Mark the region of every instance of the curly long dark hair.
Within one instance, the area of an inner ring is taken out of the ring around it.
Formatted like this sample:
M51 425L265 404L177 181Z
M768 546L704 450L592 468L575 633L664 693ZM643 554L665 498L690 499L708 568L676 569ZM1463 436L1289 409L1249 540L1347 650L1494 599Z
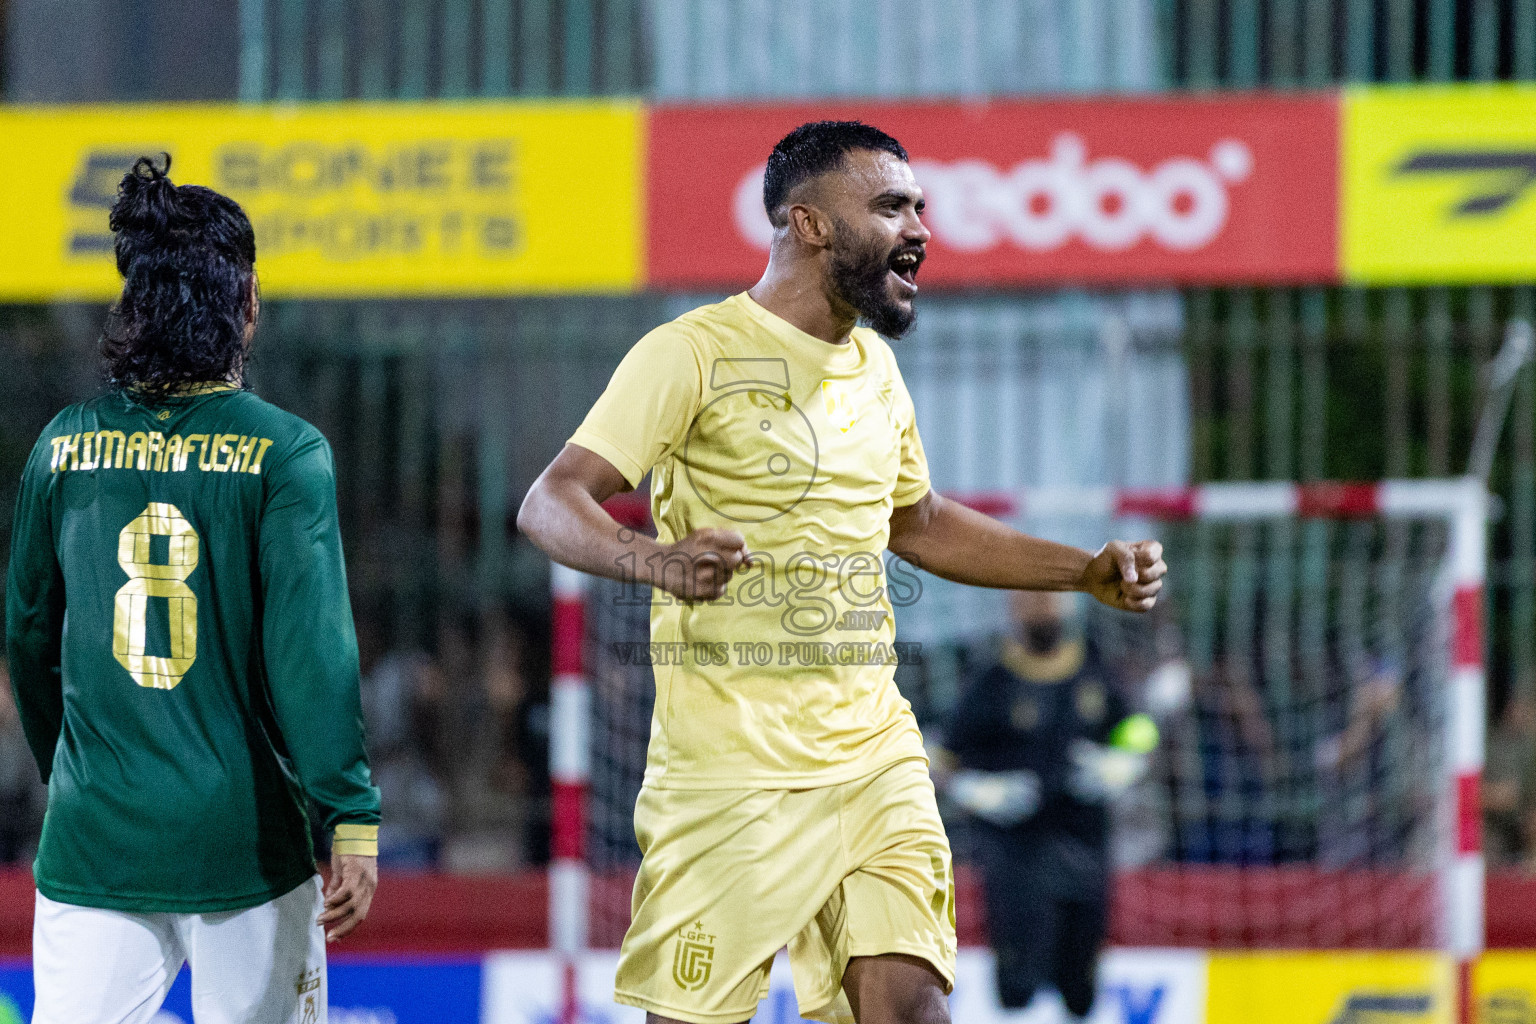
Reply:
M170 155L163 153L161 165L148 157L139 158L121 182L108 224L115 235L116 264L124 282L120 300L110 309L101 342L109 387L130 392L138 399L153 402L193 384L226 381L243 386L248 315L254 304L255 238L250 221L236 201L203 186L174 184L169 177Z

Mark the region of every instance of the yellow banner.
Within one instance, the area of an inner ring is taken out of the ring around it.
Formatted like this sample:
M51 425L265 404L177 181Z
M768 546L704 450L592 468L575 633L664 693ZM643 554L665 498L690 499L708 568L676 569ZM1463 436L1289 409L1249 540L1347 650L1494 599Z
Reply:
M1345 279L1365 283L1494 283L1536 281L1536 85L1349 90L1345 95L1342 120L1342 257Z
M1476 1008L1473 1020L1478 1024L1536 1024L1536 953L1524 951L1497 951L1483 954L1475 965L1472 984Z
M206 185L241 202L256 228L260 284L267 297L332 297L632 290L640 281L641 117L638 104L626 102L465 103L441 104L343 104L294 107L146 106L0 109L0 139L21 173L9 176L0 226L0 299L109 298L119 291L106 219L119 180L136 157L166 151L173 155L172 180Z
M1331 951L1310 953L1211 954L1208 967L1206 1024L1386 1024L1452 1024L1454 1016L1454 968L1449 958L1425 953L1355 953Z

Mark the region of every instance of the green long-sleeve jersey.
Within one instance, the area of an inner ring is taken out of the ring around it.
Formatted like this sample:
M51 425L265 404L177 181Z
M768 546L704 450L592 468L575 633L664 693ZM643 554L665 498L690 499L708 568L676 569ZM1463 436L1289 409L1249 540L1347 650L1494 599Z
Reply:
M34 877L41 893L59 902L140 912L206 913L252 906L281 896L315 873L303 796L316 803L342 852L374 852L380 799L371 782L361 725L357 649L344 572L330 447L316 428L245 391L206 388L149 407L120 392L68 407L47 426L23 472L14 525L6 609L11 678L24 729L50 793Z

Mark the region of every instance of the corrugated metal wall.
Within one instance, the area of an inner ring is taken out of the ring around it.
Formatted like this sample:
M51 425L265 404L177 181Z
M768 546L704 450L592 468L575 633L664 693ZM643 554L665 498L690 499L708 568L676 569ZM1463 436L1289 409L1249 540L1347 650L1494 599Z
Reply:
M634 94L671 98L822 96L980 96L1059 92L1320 86L1333 83L1529 79L1536 64L1536 0L1007 0L241 0L240 96L247 99L302 98Z
M1194 89L1316 86L1340 82L1387 82L1528 79L1536 73L1536 4L1533 0L1268 0L1161 0L1160 7L1169 42L1166 52L1172 81Z
M641 0L275 0L241 0L239 96L243 99L409 99L487 96L574 96L632 94L644 91L649 77L642 52Z
M241 0L240 96L247 100L645 94L660 98L749 98L799 96L987 96L1062 91L1148 90L1165 84L1153 0L559 0Z
M705 99L838 96L925 97L976 97L1054 92L1143 91L1163 85L1152 0L870 0L648 0L647 36L655 70L650 93L661 99Z

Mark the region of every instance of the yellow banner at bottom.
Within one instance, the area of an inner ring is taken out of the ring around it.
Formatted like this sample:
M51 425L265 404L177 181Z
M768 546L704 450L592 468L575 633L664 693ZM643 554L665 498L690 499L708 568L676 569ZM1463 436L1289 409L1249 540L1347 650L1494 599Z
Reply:
M1474 970L1472 987L1476 1010L1473 1020L1478 1024L1536 1024L1536 951L1496 951L1481 956Z
M1436 954L1383 952L1359 953L1331 951L1286 953L1211 954L1208 967L1208 1024L1454 1024L1454 970L1450 958Z

